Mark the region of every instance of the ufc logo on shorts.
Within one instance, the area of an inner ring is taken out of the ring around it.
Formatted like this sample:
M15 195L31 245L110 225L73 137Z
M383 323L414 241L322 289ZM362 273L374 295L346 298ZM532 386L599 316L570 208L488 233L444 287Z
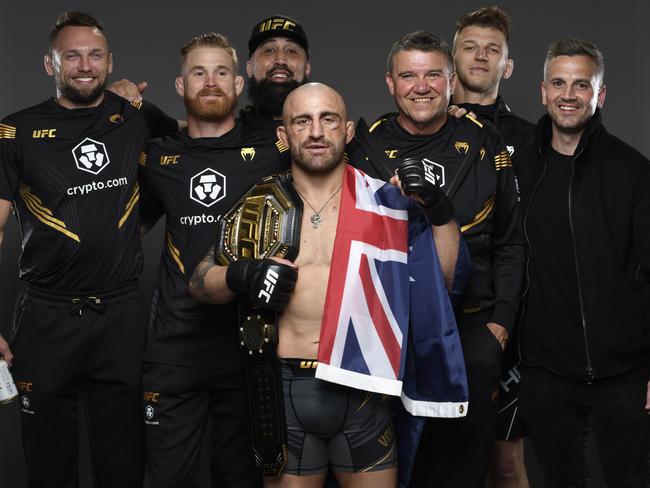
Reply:
M275 288L279 276L276 272L271 269L268 269L263 284L264 288L258 293L258 298L263 300L268 304Z

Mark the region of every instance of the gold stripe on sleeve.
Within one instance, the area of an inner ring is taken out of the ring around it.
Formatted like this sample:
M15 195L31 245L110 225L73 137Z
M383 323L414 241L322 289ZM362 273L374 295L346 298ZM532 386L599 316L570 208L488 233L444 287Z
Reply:
M120 219L118 224L118 228L121 228L124 224L135 207L140 198L139 184L136 182L133 189L133 192L129 200L125 206L125 213Z
M279 140L277 140L275 144L277 148L280 153L287 151L289 148Z
M495 194L493 193L487 200L483 208L475 217L473 221L461 227L461 233L462 233L470 229L484 221L492 212L494 208L495 202Z
M183 264L180 258L180 252L174 245L170 234L167 232L167 246L169 251L172 258L177 264L181 272L185 275L185 269Z
M62 233L68 237L80 243L80 239L78 235L68 230L64 222L54 217L51 210L42 205L42 201L32 193L29 187L24 184L19 184L19 194L25 203L28 210L39 220L46 225Z
M16 127L15 127L5 124L0 123L0 139L15 139L16 137Z

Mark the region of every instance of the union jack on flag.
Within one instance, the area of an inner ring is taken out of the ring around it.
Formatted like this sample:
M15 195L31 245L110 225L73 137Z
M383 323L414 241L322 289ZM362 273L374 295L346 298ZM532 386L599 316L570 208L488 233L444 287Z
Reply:
M396 186L369 177L350 166L346 166L338 221L321 330L316 378L364 390L401 397L406 410L413 415L444 417L464 416L467 409L467 390L463 358L453 313L434 246L431 228L409 197L404 197Z

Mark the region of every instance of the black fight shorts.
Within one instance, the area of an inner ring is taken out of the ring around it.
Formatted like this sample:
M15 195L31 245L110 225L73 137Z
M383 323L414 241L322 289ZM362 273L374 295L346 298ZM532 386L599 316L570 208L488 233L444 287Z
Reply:
M296 475L305 475L325 472L330 464L335 472L364 472L388 469L396 465L397 458L390 397L351 388L315 379L316 360L280 359L287 425L288 459L283 472Z
M519 390L521 379L521 375L515 354L516 344L511 344L505 354L503 371L500 382L497 418L496 440L508 441L526 437L527 433L519 411Z

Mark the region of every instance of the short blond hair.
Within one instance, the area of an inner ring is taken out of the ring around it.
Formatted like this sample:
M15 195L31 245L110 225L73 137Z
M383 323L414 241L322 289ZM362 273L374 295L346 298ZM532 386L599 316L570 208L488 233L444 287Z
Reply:
M195 37L192 39L181 48L181 53L180 64L182 69L189 52L196 48L203 47L221 48L228 52L232 59L235 68L238 69L238 63L236 51L230 44L227 38L222 34L213 32L209 32Z

